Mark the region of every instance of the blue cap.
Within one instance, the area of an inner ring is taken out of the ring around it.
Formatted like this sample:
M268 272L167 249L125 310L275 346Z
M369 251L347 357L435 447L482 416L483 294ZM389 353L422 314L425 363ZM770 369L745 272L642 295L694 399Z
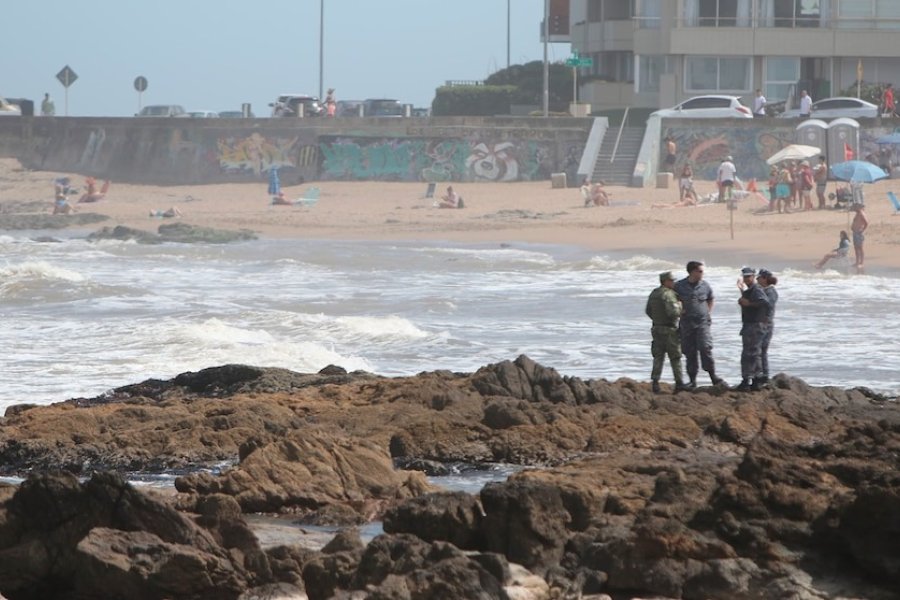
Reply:
M746 266L741 269L741 272L742 276L751 276L756 274L756 270L751 267Z

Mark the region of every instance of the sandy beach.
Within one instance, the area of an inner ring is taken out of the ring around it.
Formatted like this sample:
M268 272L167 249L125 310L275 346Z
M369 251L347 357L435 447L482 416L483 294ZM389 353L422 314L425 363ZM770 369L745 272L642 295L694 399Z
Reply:
M314 206L272 206L265 182L192 186L145 186L113 182L105 199L95 203L76 205L79 212L94 212L108 216L107 225L121 225L153 231L162 223L177 220L149 217L150 211L175 207L184 215L176 219L193 225L227 229L249 228L262 237L350 240L425 240L461 243L531 243L572 245L592 250L646 254L680 260L695 257L709 261L810 269L813 262L837 245L839 230L850 228L847 211L828 210L782 214L760 214L766 205L762 199L751 197L740 201L733 215L733 240L729 212L721 203L688 208L658 209L651 205L677 201L677 189L608 187L613 206L584 208L579 189L552 189L549 181L509 183L458 183L455 188L465 200L465 209L438 209L425 197L426 183L326 181L283 187L287 199L300 198L311 186L320 188L320 198ZM895 216L885 192L899 188L892 179L865 186L866 210L870 225L866 238L867 273L900 272L900 216ZM75 174L26 171L14 159L0 159L0 202L33 206L46 201L46 212L52 211L54 178L68 174L74 186L83 187L85 177ZM697 181L695 187L701 196L715 191L715 182ZM443 193L444 185L439 183L436 195ZM834 191L835 183L829 183L828 192Z

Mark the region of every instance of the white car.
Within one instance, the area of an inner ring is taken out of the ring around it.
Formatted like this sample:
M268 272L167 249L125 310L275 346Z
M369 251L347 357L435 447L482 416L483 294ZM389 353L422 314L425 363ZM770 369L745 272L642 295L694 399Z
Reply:
M812 102L810 118L828 119L844 117L855 118L877 118L879 109L877 105L857 98L849 97L834 97ZM799 107L785 111L778 116L782 118L799 118L800 114Z
M218 118L219 116L218 112L214 111L204 110L199 110L197 111L189 111L188 116L192 118Z
M19 106L14 104L9 103L4 97L0 97L0 116L21 116L21 110Z
M149 105L142 108L142 110L135 116L140 117L188 117L187 113L181 105Z
M750 109L742 104L739 97L724 95L705 95L691 98L671 108L655 111L650 115L665 118L742 118L753 119Z

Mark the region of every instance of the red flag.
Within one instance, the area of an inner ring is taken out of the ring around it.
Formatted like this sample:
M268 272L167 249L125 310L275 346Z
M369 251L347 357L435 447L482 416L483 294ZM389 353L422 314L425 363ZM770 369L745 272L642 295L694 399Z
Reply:
M851 146L845 142L844 145L844 157L845 161L849 161L854 159L854 152Z

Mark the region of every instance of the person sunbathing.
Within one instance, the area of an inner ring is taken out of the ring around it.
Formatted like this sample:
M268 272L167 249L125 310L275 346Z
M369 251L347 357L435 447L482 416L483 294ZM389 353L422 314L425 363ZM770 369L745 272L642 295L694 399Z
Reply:
M75 209L68 200L67 196L63 192L58 192L56 197L52 214L62 214L66 215L74 213Z
M838 247L827 253L818 262L814 263L815 268L822 269L831 259L843 258L847 257L849 253L851 245L850 239L848 234L844 229L840 233L840 242Z
M278 194L272 197L272 205L283 205L292 206L294 203L290 200L286 198L284 192L279 192Z
M171 218L180 217L183 215L180 210L173 206L168 209L164 211L155 209L151 209L149 212L149 217Z
M608 193L605 190L602 182L595 182L591 187L591 200L594 206L609 206L610 202Z
M86 182L87 192L79 198L78 203L87 203L96 202L104 198L110 186L110 180L106 180L100 190L98 191L96 187L96 180L92 177L87 177Z

